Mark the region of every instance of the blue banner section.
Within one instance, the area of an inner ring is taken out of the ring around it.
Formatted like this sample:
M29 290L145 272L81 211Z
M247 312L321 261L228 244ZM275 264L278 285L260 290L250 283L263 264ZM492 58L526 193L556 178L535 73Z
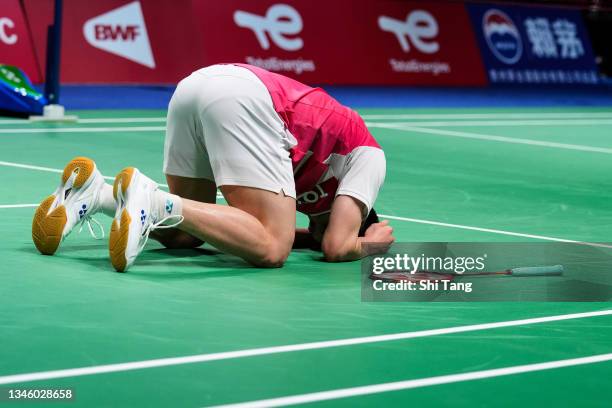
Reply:
M594 84L598 82L598 72L589 38L579 11L558 9L478 4L469 4L468 8L480 48L483 60L491 83L531 83L554 84Z

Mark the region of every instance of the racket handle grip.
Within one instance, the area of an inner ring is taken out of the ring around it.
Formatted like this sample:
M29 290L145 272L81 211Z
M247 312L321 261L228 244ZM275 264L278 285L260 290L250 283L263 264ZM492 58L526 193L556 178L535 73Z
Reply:
M514 276L558 276L563 274L564 270L563 265L553 265L549 266L527 267L519 267L510 269L510 274Z

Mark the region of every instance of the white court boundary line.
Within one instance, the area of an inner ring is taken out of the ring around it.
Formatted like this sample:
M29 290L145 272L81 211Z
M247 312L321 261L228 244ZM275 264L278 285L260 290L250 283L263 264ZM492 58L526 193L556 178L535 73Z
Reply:
M155 123L166 122L166 117L147 117L127 118L123 117L123 118L81 118L76 121L77 124L84 124L109 123ZM27 119L12 119L10 120L0 120L0 125L26 125L36 123L40 122L32 122Z
M390 125L399 126L422 127L503 127L526 126L589 126L612 125L612 119L601 120L595 119L589 120L577 119L568 119L566 120L480 120L474 121L470 120L462 121L418 121L376 122L366 122L367 127L376 127L376 125Z
M422 127L500 127L533 126L591 126L612 125L612 117L608 119L575 119L567 118L554 120L546 119L527 119L521 120L517 119L505 120L466 120L444 121L416 121L366 122L367 127L383 127L384 125ZM165 126L130 126L128 127L56 127L52 128L46 127L30 127L8 128L0 129L0 133L76 133L109 132L113 130L122 131L158 131L165 130ZM133 121L121 120L121 117L116 120L110 119L85 121L79 122L83 124L96 123L139 123L146 122L165 123L165 118L152 118L153 120L147 120L147 118L137 118ZM10 124L22 124L27 125L27 123L11 123Z
M542 240L575 244L586 245L595 247L612 248L612 245L565 239L547 236L519 233L508 231L475 227L427 220L394 216L389 215L379 214L379 217L384 218L422 224L431 225L476 231L481 232L486 232L503 235L507 235ZM40 204L7 204L5 205L0 205L0 209L27 208L36 207Z
M512 236L560 242L574 243L578 244L609 248L612 247L604 244L593 243L546 236L530 234L494 229L456 224L420 219L379 214L380 217L385 218L408 222L433 225L445 227L463 229ZM47 172L62 173L64 170L52 168L18 163L12 162L0 161L0 166L14 167ZM216 199L225 199L218 191ZM108 180L114 180L114 177L106 176L102 176ZM162 187L168 188L167 184L158 184Z
M612 309L542 317L444 328L418 331L324 341L240 350L225 352L156 359L104 365L10 375L0 376L0 385L27 382L110 373L152 368L225 360L267 355L283 353L367 344L427 337L519 326L593 317L612 315Z
M89 124L110 123L166 123L166 117L139 117L137 118L88 118L78 119L77 123ZM612 118L612 112L609 117ZM5 122L0 122L1 124Z
M612 353L577 358L544 362L540 363L506 367L494 369L447 375L371 385L348 388L290 396L231 404L213 406L217 408L259 408L276 407L300 404L374 394L446 384L497 377L576 366L603 362L612 360Z
M427 220L412 218L395 216L391 215L378 214L379 217L384 218L421 224L433 225L438 226L483 232L505 235L542 240L575 244L586 245L595 247L612 248L612 245L582 241L573 240L547 236L514 232L502 230L478 227Z
M612 119L608 120L575 120L570 119L557 121L543 120L478 121L455 121L447 122L433 121L419 122L415 121L411 122L366 122L367 128L386 128L397 129L401 128L450 127L494 127L537 126L593 126L612 125ZM58 133L98 133L166 131L166 126L125 126L123 127L66 127L44 128L8 128L0 129L0 134L35 134Z
M595 119L604 118L602 119L612 118L612 111L610 112L513 112L503 113L505 112L489 113L451 113L429 114L364 114L360 116L365 120L379 120L396 119L400 120L404 119L409 120L450 119L468 120L479 119L562 119L570 118L571 119Z
M48 172L59 173L63 173L63 169L59 169L26 164L4 161L0 161L0 166L4 166L11 167ZM103 174L103 178L107 180L114 181L115 177L109 176L104 176ZM223 195L219 192L217 192L217 199L224 199ZM161 187L168 188L168 185L163 183L156 183Z
M0 134L10 134L15 133L19 134L32 133L90 133L97 132L95 133L110 132L139 132L162 131L166 130L166 126L145 126L133 127L92 127L70 128L26 128L0 129Z
M63 173L63 170L59 169L40 166L25 164L12 162L0 161L0 165L3 166L21 168L32 170L36 170L41 171L57 173Z
M40 205L38 204L6 204L4 205L0 205L0 209L20 208L38 207Z
M366 120L403 120L436 120L447 119L466 120L489 119L612 119L612 112L496 112L494 113L468 113L410 114L395 113L389 114L364 114L360 116ZM135 118L119 117L113 118L84 118L78 119L77 123L160 123L166 121L166 117L139 117ZM0 120L0 125L28 124L32 123L25 119Z
M58 173L63 173L63 169L52 168L40 166L26 164L11 162L4 161L0 161L0 166L20 168L31 170ZM115 177L109 176L103 176L104 179L114 181ZM168 188L167 184L158 183L159 186L163 187Z
M427 128L419 127L392 125L384 123L385 124L369 124L373 127L382 128L400 131L430 134L440 136L445 136L506 143L527 145L578 151L593 152L597 153L612 154L612 148L595 147L591 146L550 142L531 139L515 138L500 136L466 132Z

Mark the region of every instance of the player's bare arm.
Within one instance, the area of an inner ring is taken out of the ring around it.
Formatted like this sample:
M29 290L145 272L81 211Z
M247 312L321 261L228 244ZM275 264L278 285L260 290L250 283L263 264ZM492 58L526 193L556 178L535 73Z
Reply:
M310 249L323 252L325 260L332 262L349 261L360 259L366 256L386 252L395 239L392 234L393 230L387 221L378 222L378 218L373 210L365 220L362 215L365 209L365 205L353 197L340 195L335 200L330 213L310 217L309 228L297 228L294 249ZM330 223L332 214L334 221Z
M323 235L321 245L325 259L330 262L353 261L375 253L385 252L394 241L393 232L387 221L372 224L365 232L365 236L360 237L359 232L363 219L363 204L354 198L346 195L340 195L334 201L328 224Z

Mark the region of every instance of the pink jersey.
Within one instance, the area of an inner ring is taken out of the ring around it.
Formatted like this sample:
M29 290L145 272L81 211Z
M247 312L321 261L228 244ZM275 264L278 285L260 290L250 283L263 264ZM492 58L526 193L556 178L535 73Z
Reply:
M287 77L247 64L234 64L250 70L262 81L270 93L276 111L297 141L297 145L290 150L293 165L297 200L297 210L306 214L317 214L329 211L340 182L330 170L330 161L343 157L359 147L365 146L381 148L367 128L361 117L354 111L342 105L320 88L313 88Z

